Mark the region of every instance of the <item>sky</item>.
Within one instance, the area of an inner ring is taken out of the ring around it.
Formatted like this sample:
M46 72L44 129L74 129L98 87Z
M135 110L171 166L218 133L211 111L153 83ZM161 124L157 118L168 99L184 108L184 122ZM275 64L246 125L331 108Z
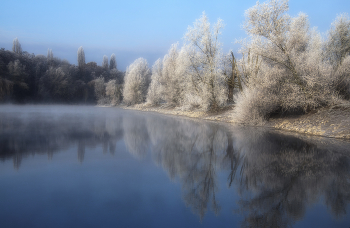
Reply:
M234 42L248 36L242 28L245 11L256 4L256 0L160 0L141 1L133 0L106 0L92 1L86 0L82 1L66 0L55 1L45 0L9 0L1 2L0 27L0 47L11 51L13 39L17 37L24 51L31 53L46 55L48 48L52 49L54 57L67 60L73 64L77 64L77 50L81 45L84 49L86 62L95 61L98 65L102 64L103 55L110 57L113 52L116 56L118 69L123 71L135 60L140 57L147 59L150 68L158 58L163 58L172 44L178 42L182 45L188 26L192 26L196 19L200 18L204 10L212 25L220 18L225 24L220 40L223 45L223 53L232 50L237 53L240 46ZM317 27L320 32L325 35L331 24L340 13L346 13L350 16L350 0L289 0L289 14L296 17L299 12L307 13L311 27Z

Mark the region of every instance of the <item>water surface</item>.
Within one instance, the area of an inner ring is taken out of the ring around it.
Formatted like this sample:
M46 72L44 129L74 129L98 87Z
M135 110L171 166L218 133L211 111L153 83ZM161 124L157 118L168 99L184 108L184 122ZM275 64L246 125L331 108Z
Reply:
M234 127L223 124L128 110L82 106L24 106L2 105L0 112L0 227L346 227L350 227L350 143L346 141L286 134L260 128Z

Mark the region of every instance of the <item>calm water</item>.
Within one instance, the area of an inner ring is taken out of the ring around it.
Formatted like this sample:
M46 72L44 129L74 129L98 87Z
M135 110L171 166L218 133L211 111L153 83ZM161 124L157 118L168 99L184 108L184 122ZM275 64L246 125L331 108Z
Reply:
M350 227L350 142L293 135L285 135L259 128L230 127L220 124L119 109L78 106L0 106L0 227L155 227Z

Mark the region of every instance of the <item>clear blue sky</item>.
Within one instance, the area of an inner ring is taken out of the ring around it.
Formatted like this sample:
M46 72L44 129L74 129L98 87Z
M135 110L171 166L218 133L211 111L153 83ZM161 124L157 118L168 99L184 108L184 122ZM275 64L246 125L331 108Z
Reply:
M246 37L245 33L241 28L244 18L244 11L256 4L256 0L210 0L159 0L147 1L125 0L121 1L117 0L82 1L66 0L55 1L45 0L9 0L1 2L0 27L0 46L11 51L13 38L18 37L24 51L31 53L47 55L47 48L53 49L54 57L66 59L73 64L77 63L77 50L82 45L85 52L86 62L95 61L100 66L104 55L109 57L114 52L117 57L118 70L123 70L137 58L142 57L146 58L151 67L155 60L164 56L172 44L178 41L181 43L188 26L192 24L205 11L211 22L215 23L219 17L223 19L225 26L221 38L225 52L231 49L236 52L240 47L234 44L234 40ZM350 0L289 0L289 15L296 16L300 11L308 14L311 26L318 27L320 32L325 33L329 28L332 21L341 13L350 13Z

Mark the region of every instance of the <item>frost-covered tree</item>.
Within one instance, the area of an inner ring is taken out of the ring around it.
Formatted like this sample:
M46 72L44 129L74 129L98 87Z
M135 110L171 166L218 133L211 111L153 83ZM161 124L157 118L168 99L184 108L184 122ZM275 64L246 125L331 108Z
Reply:
M242 51L245 57L251 58L255 58L256 62L251 59L241 61L241 66L245 66L249 76L244 94L238 95L236 107L236 118L246 121L251 121L256 123L268 118L272 113L281 112L306 112L310 110L333 102L332 93L330 87L332 80L330 76L331 70L329 66L323 63L322 48L322 38L315 30L310 30L307 15L301 13L296 17L292 17L287 14L288 9L288 0L272 0L261 4L259 2L254 6L246 11L246 19L244 25L245 29L250 36L248 40L242 42L243 46Z
M85 55L83 47L82 46L80 47L79 48L77 53L78 63L79 68L83 68L85 65Z
M186 46L179 51L178 48L178 43L172 45L168 52L164 57L163 60L159 59L155 63L152 68L152 78L150 87L148 93L147 98L147 102L151 104L156 105L161 102L165 102L167 106L180 106L183 104L184 96L186 90L185 73L188 67L188 56L186 50Z
M334 67L340 66L342 62L350 53L350 20L348 14L340 14L332 24L331 28L328 32L328 39L325 46L325 58L329 60Z
M153 105L158 105L161 103L162 99L162 95L163 87L161 83L162 77L163 64L161 59L158 59L154 64L152 67L152 73L150 86L149 86L147 94L147 98L146 100L148 104Z
M106 96L109 97L111 105L115 105L119 103L120 103L122 94L121 86L122 87L120 84L118 84L117 80L114 79L109 81L106 86Z
M238 67L236 60L232 51L229 51L231 52L224 56L223 63L223 73L225 77L225 82L227 86L228 94L227 100L230 102L233 102L234 89L239 89L239 91L242 91L242 85L243 83L242 76L239 72Z
M95 95L98 100L99 101L100 101L105 97L106 93L105 85L104 83L104 79L103 77L99 77L93 81L95 82L94 87Z
M346 99L350 99L350 20L348 14L340 14L332 24L331 28L328 32L328 38L325 44L324 59L328 60L333 67L334 71L333 77L334 79L334 86L336 91L341 97Z
M108 69L108 58L105 54L103 57L102 66L103 68Z
M187 82L191 83L186 92L186 97L199 97L200 107L207 109L216 110L225 103L227 99L226 94L226 89L224 81L224 76L221 67L222 56L221 51L221 45L219 41L219 36L223 27L222 20L219 19L215 25L212 28L205 13L204 13L199 19L195 21L193 27L189 27L185 37L189 44L187 54L188 52L189 64L189 74L190 80Z
M251 53L249 48L248 51L243 49L241 55L242 53L242 58L237 62L237 66L241 79L241 87L245 86L250 87L255 86L255 83L257 80L258 75L261 64L261 59L262 59L259 55Z
M350 100L350 54L341 61L341 64L337 66L334 70L333 76L334 82L333 86L336 92L341 98L345 99Z
M111 70L113 69L117 69L117 65L116 58L115 54L113 53L110 58L110 65L109 66Z
M305 50L309 37L307 33L309 28L308 27L307 17L304 13L294 20L293 27L291 17L285 13L289 10L288 0L273 0L260 4L258 1L255 6L247 10L245 14L246 18L244 25L245 30L251 35L250 50L254 53L289 71L293 76L297 83L301 84L300 76L295 68L295 64L292 60L293 55L296 55Z
M161 78L163 89L163 98L169 105L174 106L179 106L183 102L184 92L184 72L186 65L182 60L183 55L180 55L178 48L178 43L172 45L167 54L163 59L162 80Z
M21 54L22 52L21 44L19 43L18 38L15 38L13 41L12 51L18 54Z
M151 72L148 66L147 59L139 58L133 62L130 66L128 66L126 71L124 88L123 92L124 102L129 105L138 104L144 102L146 99L147 92L150 81Z

